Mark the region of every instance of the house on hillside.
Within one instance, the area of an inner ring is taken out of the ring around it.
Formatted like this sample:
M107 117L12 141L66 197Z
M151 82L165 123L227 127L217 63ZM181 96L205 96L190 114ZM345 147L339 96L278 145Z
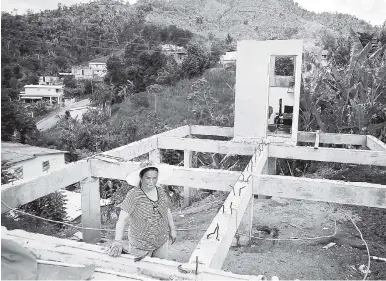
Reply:
M61 104L63 100L64 89L64 85L25 85L24 87L24 91L19 94L19 100L21 100L26 103L30 103L38 101L49 101L51 105L52 104Z
M229 52L226 52L226 54L220 56L220 61L221 65L225 68L229 67L233 65L236 65L237 55L237 51L233 51Z
M170 44L163 44L165 45L161 45L161 49L164 54L168 56L172 56L176 62L177 64L181 64L187 55L187 50L186 52L185 48Z
M89 62L88 65L78 66L73 66L72 69L71 73L74 77L76 79L84 79L98 81L102 81L107 72L107 61L109 57L105 56L100 58L94 59Z
M60 78L56 76L40 76L39 79L39 85L58 85L62 83L60 80Z
M63 168L66 165L65 160L65 155L68 151L63 151L27 145L18 143L2 142L1 145L1 160L3 164L4 160L11 167L9 170L13 175L16 180L35 178L55 170Z
M92 80L94 76L93 73L93 69L87 66L73 66L71 70L71 72L75 79L87 79Z
M94 59L89 62L89 68L93 70L93 75L97 77L103 78L106 75L107 71L107 61L109 57L110 56L105 56L103 57Z

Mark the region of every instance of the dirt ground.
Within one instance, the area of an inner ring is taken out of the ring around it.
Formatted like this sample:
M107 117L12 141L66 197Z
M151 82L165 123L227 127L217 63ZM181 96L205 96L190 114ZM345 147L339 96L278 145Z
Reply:
M353 226L350 217L357 223L362 219L349 208L327 203L296 200L270 200L254 199L254 210L253 235L258 238L260 229L267 228L278 228L278 239L296 237L301 239L294 241L269 241L257 239L253 239L251 244L246 246L235 246L231 247L222 269L235 273L256 275L265 274L269 279L273 276L278 276L281 280L310 279L338 280L347 279L361 279L365 276L358 268L362 265L367 265L367 251L359 237L358 233ZM190 231L179 231L177 241L170 249L170 259L181 262L187 262L192 252L203 235L205 231L221 206L218 198L210 196L200 203L174 214L177 228L182 229L190 228ZM372 261L370 269L370 279L386 279L386 263ZM310 237L329 236L335 233L335 219L337 223L337 233L334 237L303 241L301 238ZM377 253L379 257L386 257L386 245L378 244ZM374 246L368 241L371 255L374 255ZM328 249L322 248L330 242L337 243ZM260 232L261 238L273 238Z

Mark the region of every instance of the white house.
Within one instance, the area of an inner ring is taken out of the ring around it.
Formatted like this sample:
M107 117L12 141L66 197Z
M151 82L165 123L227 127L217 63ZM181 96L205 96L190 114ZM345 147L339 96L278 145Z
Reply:
M93 74L94 76L103 78L106 75L107 71L107 61L109 57L108 56L104 56L106 57L97 58L90 61L88 65L89 65L89 68L93 70Z
M66 151L63 151L33 146L17 143L3 142L1 144L1 162L6 161L11 167L10 171L17 180L24 179L29 179L38 177L54 170L60 169L65 166L65 155Z
M64 92L63 85L25 85L24 88L24 92L20 92L19 99L27 103L35 102L41 100L45 101L49 101L52 104L61 104L63 97Z
M87 66L73 66L71 72L75 79L93 79L94 75L93 74L93 69Z
M60 82L59 77L55 76L40 76L39 79L39 85L54 85L61 84L61 80Z

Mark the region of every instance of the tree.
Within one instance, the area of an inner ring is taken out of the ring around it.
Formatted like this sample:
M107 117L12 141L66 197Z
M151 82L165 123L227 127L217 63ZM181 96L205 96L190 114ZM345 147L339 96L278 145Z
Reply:
M323 68L318 68L320 75L312 75L316 77L312 82L304 84L304 98L309 100L308 104L312 105L313 111L312 111L319 126L323 131L328 132L371 133L384 138L386 133L385 127L386 123L386 114L384 109L386 104L386 98L383 94L386 89L386 66L382 55L386 48L386 45L380 48L370 55L371 46L371 42L364 47L355 32L351 30L351 38L352 44L350 62L346 68L341 69L335 64L331 64L331 70L327 71Z
M15 101L10 101L9 97L5 95L2 95L1 106L1 116L2 120L1 125L1 139L4 141L11 141L18 140L22 143L27 143L32 140L36 139L37 130L35 122L32 117L29 116L26 111L20 103Z
M184 75L190 78L191 77L197 76L202 74L203 73L205 69L209 67L209 58L207 54L205 52L199 45L194 45L192 44L187 47L187 55L182 64L182 71Z

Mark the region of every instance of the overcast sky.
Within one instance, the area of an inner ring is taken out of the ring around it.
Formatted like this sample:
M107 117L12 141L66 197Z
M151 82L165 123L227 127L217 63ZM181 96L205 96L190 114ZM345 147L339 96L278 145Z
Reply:
M386 19L386 0L307 0L294 0L301 6L308 10L319 12L327 11L328 12L338 12L351 14L372 24L377 25L381 25ZM77 3L84 2L89 2L89 0L1 0L1 11L12 11L13 9L17 9L18 14L24 13L29 9L38 12L41 10L58 8L56 4L61 3L67 6ZM127 0L131 3L135 3L137 0Z

